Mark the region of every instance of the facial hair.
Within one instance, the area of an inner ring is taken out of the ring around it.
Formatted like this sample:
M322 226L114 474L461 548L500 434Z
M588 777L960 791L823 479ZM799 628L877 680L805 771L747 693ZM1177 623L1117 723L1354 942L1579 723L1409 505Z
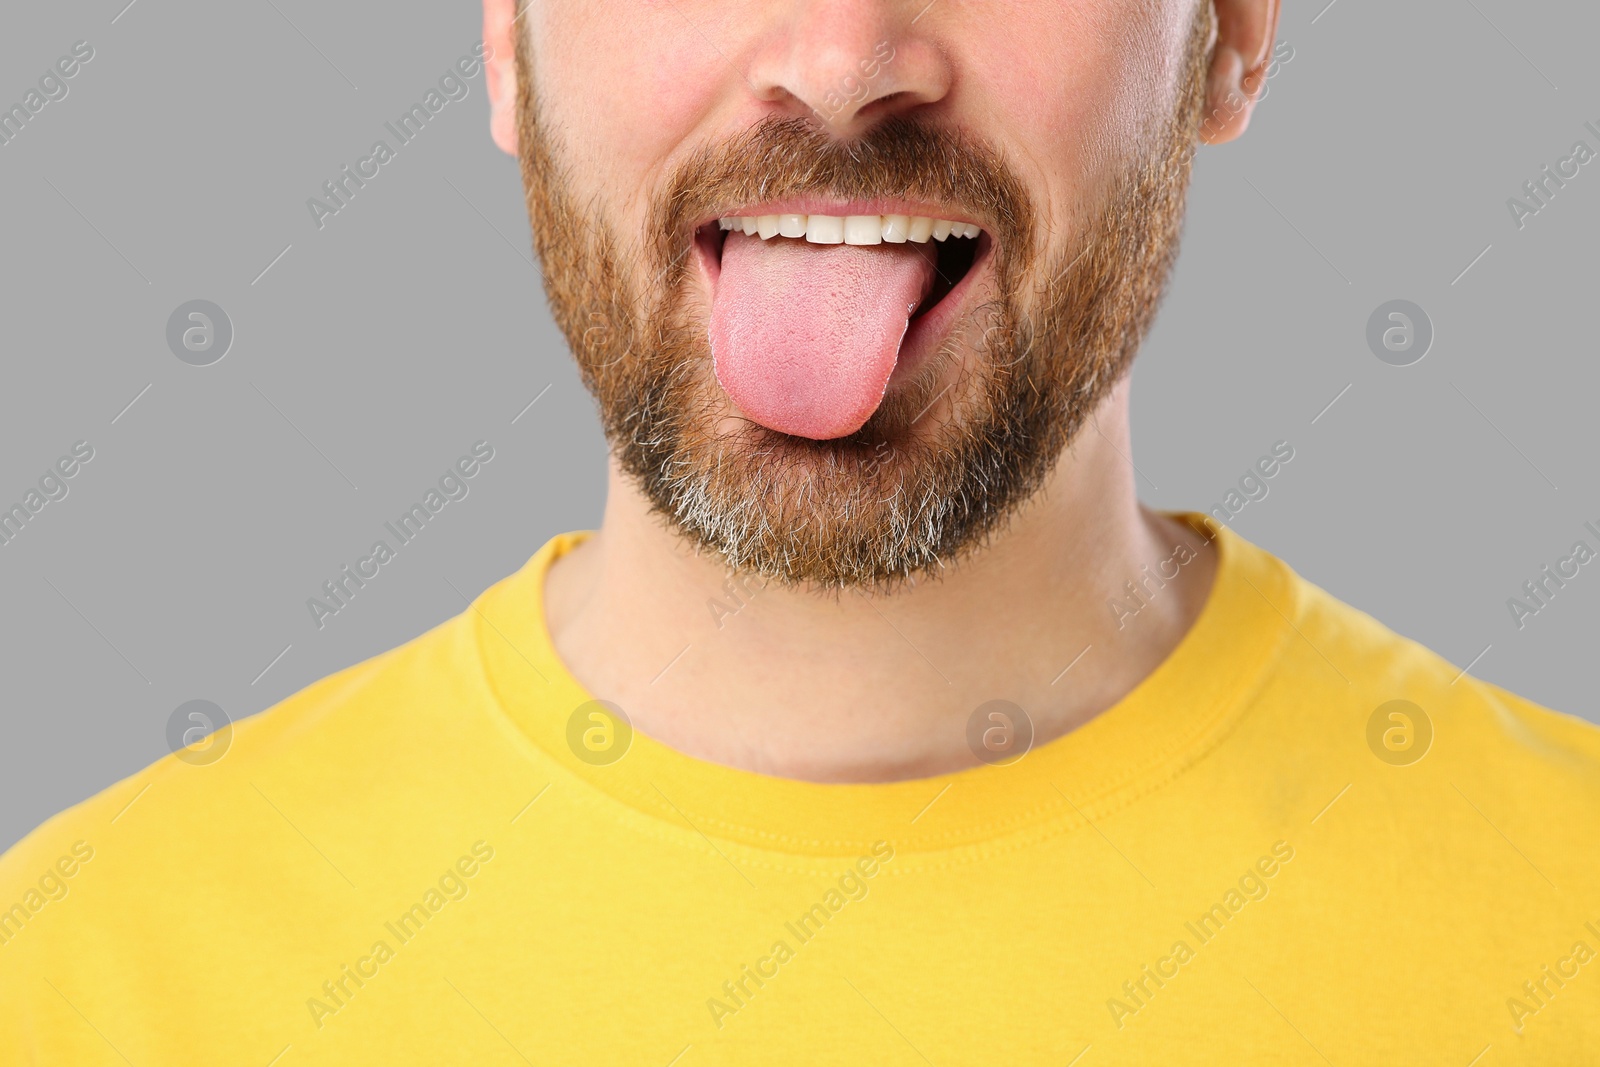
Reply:
M914 576L936 574L994 538L1038 490L1109 392L1124 378L1153 319L1176 255L1210 52L1211 4L1199 5L1175 113L1159 123L1084 230L1053 257L1041 256L1038 215L1026 187L998 149L966 131L906 118L889 119L847 144L808 119L767 119L734 138L705 146L671 169L654 196L643 233L627 241L570 165L535 96L525 34L517 42L519 154L531 225L552 312L572 349L618 465L670 528L698 550L718 554L728 566L797 588L887 590ZM915 380L900 384L863 427L848 437L819 441L785 435L741 418L713 376L705 300L697 293L693 250L697 223L743 204L807 195L849 200L886 194L951 206L984 223L993 243L993 279Z

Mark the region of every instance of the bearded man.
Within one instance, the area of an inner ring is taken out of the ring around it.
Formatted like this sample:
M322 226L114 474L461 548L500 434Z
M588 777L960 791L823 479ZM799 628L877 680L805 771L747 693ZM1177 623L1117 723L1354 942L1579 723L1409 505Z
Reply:
M610 446L609 498L599 532L558 536L451 622L234 726L227 757L200 769L181 752L41 827L0 863L0 1060L9 1063L236 1063L903 1064L1580 1063L1600 1045L1600 733L1477 680L1332 598L1221 525L1140 506L1130 462L1128 372L1174 263L1194 149L1243 134L1274 55L1275 0L484 0L492 137L519 162L547 297L594 399ZM1294 457L1282 441L1257 466L1263 478ZM1190 338L1196 360L1223 340Z

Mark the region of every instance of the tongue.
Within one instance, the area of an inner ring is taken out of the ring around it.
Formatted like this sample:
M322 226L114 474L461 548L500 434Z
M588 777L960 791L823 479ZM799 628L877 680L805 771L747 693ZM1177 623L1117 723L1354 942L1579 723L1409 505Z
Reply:
M911 314L933 286L934 265L930 255L915 244L886 244L873 246L821 245L786 238L762 239L732 231L726 239L710 318L710 336L715 372L723 388L746 416L774 431L820 440L845 436L859 429L880 405Z

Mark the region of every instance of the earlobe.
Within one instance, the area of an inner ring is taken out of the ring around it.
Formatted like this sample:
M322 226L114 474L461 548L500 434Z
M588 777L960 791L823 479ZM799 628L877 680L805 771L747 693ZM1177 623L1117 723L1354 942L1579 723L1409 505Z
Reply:
M1208 75L1205 108L1198 133L1201 140L1209 144L1220 144L1235 139L1246 130L1253 107L1262 95L1269 66L1279 10L1279 0L1213 0L1216 18L1213 51Z
M490 129L493 140L504 151L513 156L518 154L517 115L517 88L515 35L518 31L515 0L484 0L484 20L483 43L487 53L485 60L486 85L490 106Z

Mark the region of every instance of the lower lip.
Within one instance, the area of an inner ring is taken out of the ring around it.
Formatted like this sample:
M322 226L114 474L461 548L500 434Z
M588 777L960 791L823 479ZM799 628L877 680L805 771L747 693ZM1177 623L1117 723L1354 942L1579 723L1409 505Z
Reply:
M978 237L979 244L971 264L962 278L932 309L912 319L902 341L897 361L886 388L892 391L900 383L918 374L938 351L957 322L980 273L989 269L994 249L992 237L986 231ZM696 246L703 280L709 292L714 292L720 273L720 251L713 233L710 241L697 235Z

